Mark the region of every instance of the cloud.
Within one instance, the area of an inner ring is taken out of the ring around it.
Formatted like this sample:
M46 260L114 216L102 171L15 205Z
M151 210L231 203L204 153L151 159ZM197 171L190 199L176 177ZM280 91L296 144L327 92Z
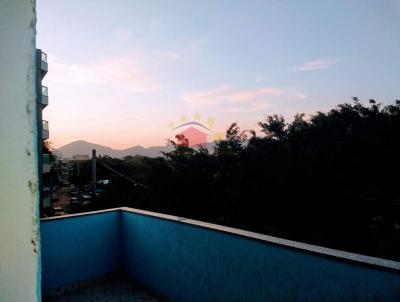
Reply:
M159 86L156 79L146 72L144 68L134 56L122 56L120 57L109 57L90 62L84 63L70 64L59 61L53 57L49 63L51 70L47 78L50 85L58 85L63 84L71 87L78 86L90 85L106 87L120 91L124 91L134 93L142 93L157 90Z
M262 75L258 75L255 80L257 83L263 82L266 78L264 78L266 77Z
M165 55L166 58L171 61L174 61L178 62L179 61L183 61L183 57L180 53L171 51L172 52L166 52Z
M112 121L113 122L122 122L137 121L142 119L140 115L133 115L129 116L120 118L117 119Z
M181 98L184 102L188 104L199 105L215 105L225 101L229 101L229 99L232 95L233 91L233 87L229 84L225 84L218 87L208 90L190 93L182 95Z
M295 98L302 99L306 99L307 97L307 95L305 93L301 92L296 92L295 94Z
M247 104L244 106L240 106L226 107L224 110L224 111L229 112L255 112L264 111L273 106L272 102L260 101L254 101L254 102Z
M118 27L114 29L113 34L115 38L119 41L123 41L125 42L130 40L132 36L132 31L126 28L125 28Z
M262 98L273 96L278 96L282 94L283 92L282 90L277 88L266 87L264 88L255 89L249 90L245 90L233 93L230 97L231 101L236 103L245 102L249 102L253 101L258 100Z
M201 50L209 43L209 38L206 36L201 36L196 39L190 42L189 45L189 49L196 51Z
M196 106L212 106L223 105L225 111L259 111L268 109L274 102L291 99L303 99L307 97L303 92L293 91L289 89L284 89L272 87L264 87L252 89L237 89L230 84L225 84L212 89L201 91L184 94L181 97L184 103Z
M303 63L303 64L292 67L291 70L298 71L310 71L330 68L338 62L336 59L318 59L316 60L310 61Z
M184 102L188 104L199 105L216 105L224 102L231 103L249 103L263 99L273 96L278 96L283 94L284 92L282 89L269 87L265 87L253 89L241 90L235 89L231 84L225 84L218 87L208 90L197 92L190 93L182 95L181 98Z

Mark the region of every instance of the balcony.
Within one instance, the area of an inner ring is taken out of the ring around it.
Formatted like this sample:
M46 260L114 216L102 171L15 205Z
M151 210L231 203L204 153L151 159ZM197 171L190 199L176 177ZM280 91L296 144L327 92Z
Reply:
M47 106L49 102L48 97L48 87L44 86L42 86L40 98L41 98L41 102L42 108L43 109Z
M106 301L121 301L132 294L153 301L161 301L165 298L169 301L346 301L400 301L400 263L301 243L245 231L178 217L127 208L109 210L42 219L41 225L42 273L42 291L46 301L103 301L99 295L109 295ZM146 301L138 299L130 298L134 301Z
M41 79L42 77L42 80L48 71L48 65L47 58L47 54L42 51L43 50L37 49L38 66L40 66Z
M43 168L42 172L45 173L49 173L51 169L50 159L50 155L48 154L43 154Z
M49 138L49 125L48 121L44 120L42 122L42 140L45 140Z
M51 206L51 201L50 197L44 197L43 200L43 208L46 208Z

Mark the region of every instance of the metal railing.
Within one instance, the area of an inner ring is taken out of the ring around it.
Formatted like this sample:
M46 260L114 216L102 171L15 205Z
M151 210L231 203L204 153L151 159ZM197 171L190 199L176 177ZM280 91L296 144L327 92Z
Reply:
M48 98L48 87L42 85L42 94L43 96L47 96Z
M49 130L49 122L46 120L42 120L42 129L45 130Z
M47 54L42 51L41 52L41 61L45 62L46 64L47 62Z
M50 155L48 154L43 154L43 164L50 164Z

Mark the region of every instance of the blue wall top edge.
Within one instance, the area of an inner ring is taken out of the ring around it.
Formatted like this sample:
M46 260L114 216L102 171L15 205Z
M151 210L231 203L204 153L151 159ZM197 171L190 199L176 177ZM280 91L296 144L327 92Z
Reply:
M370 267L374 267L385 270L400 272L400 262L343 251L324 247L295 241L248 231L190 219L171 215L153 212L133 208L123 207L117 208L90 212L66 215L41 219L41 223L46 223L66 219L78 218L83 216L92 215L100 215L109 212L113 212L117 211L146 216L161 220L166 220L181 224L192 225L190 226L206 229L217 232L221 232L228 235L241 237L250 240L254 240L265 244L278 246L326 258L331 258L341 261L353 263ZM120 224L120 229L122 232L122 227Z

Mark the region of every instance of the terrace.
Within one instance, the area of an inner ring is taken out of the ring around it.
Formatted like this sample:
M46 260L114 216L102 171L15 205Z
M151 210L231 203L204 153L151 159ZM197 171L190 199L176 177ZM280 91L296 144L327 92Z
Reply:
M400 263L296 242L250 232L178 217L128 208L108 210L41 219L42 289L45 301L260 301L346 301L350 298L355 301L400 301Z
M48 87L42 85L42 92L40 96L41 97L41 101L42 109L43 109L49 104L48 95Z
M43 167L42 169L43 173L47 173L50 172L51 168L50 159L50 155L48 154L43 154Z
M45 140L49 138L49 122L47 120L43 120L42 123L42 139Z
M39 49L37 50L38 66L39 67L41 74L42 79L46 74L48 72L48 68L47 55L46 53Z

